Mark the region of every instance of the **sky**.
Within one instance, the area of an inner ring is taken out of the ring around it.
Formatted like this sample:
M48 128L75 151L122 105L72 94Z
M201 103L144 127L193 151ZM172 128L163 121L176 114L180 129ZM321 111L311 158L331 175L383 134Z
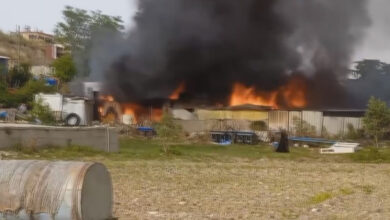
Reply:
M356 49L354 60L360 60L364 58L371 59L379 59L388 63L390 63L390 17L389 8L390 4L389 0L369 0L369 8L372 20L372 24L370 28L366 31L366 35L364 40Z
M136 10L136 0L56 0L12 0L5 3L3 1L0 10L0 30L7 32L16 30L17 24L23 29L24 25L29 25L33 30L38 29L48 33L52 33L56 23L62 20L62 11L66 5L89 10L100 10L104 13L110 15L121 16L127 27L132 26L132 18ZM371 17L373 22L371 27L367 31L364 40L356 47L356 51L353 60L360 60L364 58L377 59L390 63L390 15L388 12L389 0L368 0Z
M7 32L16 30L16 26L19 25L22 29L28 24L33 30L38 29L48 33L52 33L56 23L62 20L62 11L67 5L88 10L99 10L108 15L121 16L126 25L130 25L131 21L136 9L136 0L10 0L12 1L1 2L0 11L0 30Z

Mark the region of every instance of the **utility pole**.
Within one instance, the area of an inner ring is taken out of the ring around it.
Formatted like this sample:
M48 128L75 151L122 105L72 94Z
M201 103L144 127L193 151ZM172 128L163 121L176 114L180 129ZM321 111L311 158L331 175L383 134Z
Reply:
M17 66L20 67L20 59L21 55L20 57L21 49L21 40L20 27L18 24L17 26L16 29L17 27L16 33L17 31L18 45L18 57Z

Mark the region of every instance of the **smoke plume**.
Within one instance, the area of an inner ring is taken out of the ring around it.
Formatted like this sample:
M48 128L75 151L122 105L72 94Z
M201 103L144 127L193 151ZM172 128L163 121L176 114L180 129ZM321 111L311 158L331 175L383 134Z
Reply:
M360 41L365 29L370 24L366 7L366 0L296 0L292 1L278 0L139 0L139 8L135 18L135 27L124 37L106 35L100 38L95 45L96 53L92 53L92 70L96 76L104 76L105 88L120 101L137 102L148 99L167 98L181 83L185 83L185 93L181 95L181 100L206 100L210 103L218 103L227 104L234 83L239 82L247 86L252 86L262 91L272 91L285 84L293 77L298 75L306 80L309 91L309 105L316 107L337 107L344 103L347 95L339 81L347 72L356 43Z

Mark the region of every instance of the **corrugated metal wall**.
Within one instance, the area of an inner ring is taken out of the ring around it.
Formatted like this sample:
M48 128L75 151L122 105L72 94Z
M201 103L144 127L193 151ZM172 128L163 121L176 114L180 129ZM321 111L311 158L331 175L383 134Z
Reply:
M302 118L303 122L305 122L314 127L315 131L315 133L317 136L321 136L322 132L323 117L323 113L322 112L314 111L302 111Z
M344 127L344 117L336 117L324 116L323 131L323 135L326 136L343 135Z
M263 111L245 110L237 110L233 111L229 110L206 110L200 109L195 112L199 120L180 121L180 122L185 129L188 132L192 132L212 130L220 130L225 128L229 128L241 130L250 130L250 126L253 121L264 121L268 122L269 130L278 130L283 129L289 131L290 135L303 136L321 136L325 137L330 136L344 136L349 132L348 125L352 125L355 130L362 128L362 118L352 117L346 117L324 116L322 111L286 111L274 110L267 112Z
M248 131L252 130L250 128L251 122L247 120L175 120L178 124L182 126L183 130L188 133L201 132L225 130L233 130Z
M298 128L300 126L302 117L302 112L300 111L290 111L289 114L289 130L288 130L290 134L295 136L298 135L299 135Z
M363 119L361 118L351 117L347 117L345 118L344 127L344 133L345 133L349 132L348 127L348 125L352 125L354 129L362 129L363 127Z
M269 114L269 129L272 130L281 130L279 129L287 130L289 126L289 112L287 111L270 111Z
M335 117L325 116L324 119L324 125L323 123L324 130L323 135L326 136L343 136L348 134L349 130L348 126L352 126L353 129L357 130L362 128L362 118L350 117Z
M208 110L200 109L196 111L199 120L203 120L222 119L245 120L254 121L258 121L267 120L268 118L268 112L266 111L243 110L209 110Z

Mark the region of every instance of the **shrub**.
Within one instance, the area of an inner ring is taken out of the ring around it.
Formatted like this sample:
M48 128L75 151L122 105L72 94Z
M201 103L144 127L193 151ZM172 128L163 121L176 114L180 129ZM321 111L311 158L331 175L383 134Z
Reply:
M10 87L17 88L23 87L32 77L31 73L30 72L30 65L28 64L21 64L20 66L16 66L11 69L8 74L8 82Z
M35 94L40 93L50 93L55 92L56 88L52 87L46 85L44 81L40 80L30 80L21 88L17 90L11 91L5 88L5 85L0 85L0 104L7 108L13 107L17 107L19 104L24 103L33 105L32 104Z
M363 137L364 137L364 130L360 129L355 129L353 125L349 123L347 126L348 131L347 132L345 136L348 139L354 140L355 139L359 139Z
M316 134L316 130L315 126L314 126L303 120L297 117L294 117L293 120L294 129L296 133L297 134L303 136L315 136Z
M169 142L174 141L180 140L182 138L183 134L181 126L176 123L171 115L167 113L164 113L162 118L160 122L156 124L156 129L158 137L162 140L161 141L162 149L164 153L169 153L170 147L170 146Z
M48 105L44 105L42 102L42 100L37 100L37 101L33 103L33 106L31 112L32 120L38 119L44 124L51 125L55 124L55 117L52 112Z
M388 107L386 102L380 100L373 97L369 100L368 108L364 117L363 120L364 127L367 133L373 137L376 147L380 146L379 145L378 143L379 141L389 129L390 125L390 110Z

